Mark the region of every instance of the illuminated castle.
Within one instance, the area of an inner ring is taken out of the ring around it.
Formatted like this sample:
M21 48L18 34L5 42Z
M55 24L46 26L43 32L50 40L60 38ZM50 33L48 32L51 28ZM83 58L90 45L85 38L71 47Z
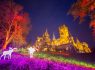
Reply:
M55 39L57 38L55 36L53 32L53 37L51 41L50 36L47 30L46 28L46 30L42 37L37 37L37 39L35 43L35 46L41 49L42 50L47 51L47 50L51 51L55 51L59 49L62 49L59 51L65 51L63 50L70 51L71 50L72 52L72 47L70 46L73 46L73 48L76 52L83 53L90 53L91 51L89 48L87 43L85 42L80 42L79 39L74 40L73 36L71 35L67 26L65 25L63 25L59 27L59 38Z
M51 43L50 38L49 32L48 34L47 28L45 34L44 32L42 39L43 37L44 42L48 45L52 44Z

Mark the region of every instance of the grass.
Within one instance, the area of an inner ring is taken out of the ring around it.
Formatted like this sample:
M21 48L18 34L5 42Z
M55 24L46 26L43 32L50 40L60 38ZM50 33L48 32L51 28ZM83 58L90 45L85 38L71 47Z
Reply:
M58 62L62 62L66 63L75 64L81 66L90 67L91 68L95 68L95 64L91 63L89 63L82 61L77 60L74 58L68 58L61 56L55 55L57 54L53 55L48 53L40 52L36 52L34 55L35 57L49 60ZM22 48L22 49L19 50L21 54L28 55L28 51L27 50Z
M67 63L74 64L87 67L94 68L95 68L95 64L89 63L83 61L79 61L75 59L71 58L65 58L67 57L53 55L44 53L35 53L34 56L36 57L45 59L58 62L63 62Z
M94 68L90 68L86 67L78 66L77 65L64 62L55 61L57 59L53 57L50 56L52 55L49 55L41 53L40 54L36 53L34 55L35 57L34 58L30 58L26 56L19 53L13 53L12 55L12 59L6 60L8 59L4 60L2 60L4 59L0 60L0 70L95 70ZM47 58L44 57L48 57L52 58L52 60ZM60 59L58 56L57 60L59 58ZM36 57L37 55L37 59ZM53 60L54 58L55 60Z
M64 63L65 64L68 66L69 64L69 67L73 67L78 69L79 70L81 69L78 68L95 68L95 64L87 63L88 62L79 61L73 58L69 58L61 56L55 55L57 54L53 55L48 53L40 52L35 52L34 55L36 59L34 59L33 58L32 63L28 58L29 62L27 62L27 56L29 56L28 51L27 50L22 48L23 49L20 49L17 51L19 55L13 55L14 58L10 61L13 63L17 63L17 64L14 65L17 66L18 65L20 61L19 60L21 60L22 63L22 58L23 59L23 63L27 64L26 65L31 67L31 65L34 65L35 68L37 68L35 66L39 67L38 66L39 63L39 66L43 66L41 67L46 66L47 66L48 69L48 64L50 66L51 70L54 70L52 69L53 68L51 67L56 68L54 67L53 67L54 66L56 66L58 63L58 68L59 68L61 67L59 66L64 67ZM2 69L1 65L2 67L2 62L0 65L0 66ZM63 65L59 64L62 63L63 63ZM26 58L26 62L24 62L25 60ZM17 67L17 68L21 68L19 67L21 66ZM92 69L88 69L86 70L90 70ZM15 61L15 62L13 61L14 59ZM16 70L21 70L19 69L18 69ZM85 69L83 69L80 70L84 70ZM49 61L44 61L47 60ZM43 64L46 63L45 65ZM21 52L21 56L20 54ZM6 63L5 61L4 63ZM9 62L11 64L9 66L12 64ZM33 64L37 64L35 65ZM53 64L53 66L52 67L52 65ZM37 69L33 69L35 70Z

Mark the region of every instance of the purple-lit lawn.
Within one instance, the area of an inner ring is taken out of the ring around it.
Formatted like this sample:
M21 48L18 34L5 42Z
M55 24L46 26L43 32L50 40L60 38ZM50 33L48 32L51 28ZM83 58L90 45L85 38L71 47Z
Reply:
M73 64L64 63L52 61L50 61L43 59L35 58L35 57L30 59L28 56L24 56L20 54L15 53L11 56L13 56L12 59L8 60L2 60L4 59L0 60L0 70L95 70L95 69L89 68L84 67L75 65Z

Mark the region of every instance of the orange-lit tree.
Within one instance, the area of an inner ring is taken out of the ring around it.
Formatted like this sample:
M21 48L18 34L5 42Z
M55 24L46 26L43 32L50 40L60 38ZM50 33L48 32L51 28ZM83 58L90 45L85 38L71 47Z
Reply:
M93 32L95 35L95 0L77 0L72 6L68 13L71 14L74 18L75 21L78 17L80 19L80 23L84 21L85 19L85 17L90 17L91 22L90 23L91 28L92 27L94 31Z
M19 5L14 3L15 2L8 1L4 1L0 3L0 30L2 34L2 36L1 35L0 37L4 37L2 38L4 39L3 43L4 41L2 49L6 49L8 44L11 43L15 44L16 45L22 45L26 43L26 40L25 39L29 31L29 27L28 27L30 23L29 15L21 10L23 10L23 7Z

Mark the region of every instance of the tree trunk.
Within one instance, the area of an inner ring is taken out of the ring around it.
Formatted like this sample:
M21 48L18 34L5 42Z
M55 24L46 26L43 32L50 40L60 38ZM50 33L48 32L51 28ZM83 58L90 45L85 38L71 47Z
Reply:
M5 42L2 48L3 50L7 48L8 42Z
M6 32L6 33L5 43L4 44L2 48L3 50L6 49L8 44L9 44L11 36L9 39L10 29Z

